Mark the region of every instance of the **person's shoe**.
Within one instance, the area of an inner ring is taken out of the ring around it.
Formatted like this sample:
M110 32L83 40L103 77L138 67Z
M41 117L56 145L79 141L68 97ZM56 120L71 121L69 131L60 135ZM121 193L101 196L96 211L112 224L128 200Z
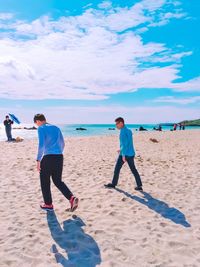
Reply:
M53 211L54 208L52 204L50 205L48 205L44 203L40 205L40 208L47 211Z
M111 184L113 183L110 183L103 185L107 188L115 188L115 185Z
M142 186L138 187L139 186L135 187L135 190L138 191L143 191L143 190Z
M78 207L79 199L73 196L72 196L70 200L71 210L71 212L75 211Z

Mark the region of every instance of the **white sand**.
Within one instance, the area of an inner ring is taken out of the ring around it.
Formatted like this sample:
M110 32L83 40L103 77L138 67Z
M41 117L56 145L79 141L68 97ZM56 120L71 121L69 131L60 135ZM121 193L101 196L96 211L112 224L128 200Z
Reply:
M71 189L80 199L80 207L75 213L79 219L73 219L71 214L64 210L70 206L54 185L52 189L55 209L55 214L48 214L49 225L47 221L47 213L39 209L39 204L42 199L35 159L37 148L37 140L27 141L18 144L1 142L0 147L1 154L0 163L0 267L54 267L58 266L95 267L100 262L99 266L106 267L147 267L151 266L168 267L200 267L200 131L185 131L180 132L143 132L135 134L135 146L137 151L136 164L143 180L145 193L134 192L134 180L127 166L123 167L119 184L119 191L104 189L103 184L111 181L118 148L118 140L117 136L81 138L68 138L65 153L65 164L63 179ZM156 138L160 143L151 143L148 138ZM66 259L73 257L75 264L70 264L71 260ZM62 264L56 263L56 259L63 262Z

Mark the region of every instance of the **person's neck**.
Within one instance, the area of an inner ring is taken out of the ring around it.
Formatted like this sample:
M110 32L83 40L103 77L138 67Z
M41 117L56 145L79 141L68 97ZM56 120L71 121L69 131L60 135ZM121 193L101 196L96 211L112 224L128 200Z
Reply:
M45 121L43 122L42 122L40 126L47 124L47 122Z

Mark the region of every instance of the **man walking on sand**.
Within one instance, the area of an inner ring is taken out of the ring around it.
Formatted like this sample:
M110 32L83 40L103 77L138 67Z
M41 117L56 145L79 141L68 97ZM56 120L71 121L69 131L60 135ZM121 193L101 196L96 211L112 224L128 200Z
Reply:
M39 206L45 210L53 210L52 198L51 194L51 190L50 186L51 182L50 178L52 177L52 179L55 185L61 192L69 201L71 206L71 211L74 211L78 206L78 198L75 197L66 185L62 180L63 160L63 152L65 144L64 141L63 136L59 128L46 122L46 117L42 114L38 114L34 116L34 122L38 127L38 133L39 143L37 159L37 169L40 173L40 180L42 192L44 200L44 203Z
M117 186L119 178L120 171L123 165L123 164L127 162L134 176L136 181L137 187L135 187L135 190L139 191L143 191L142 186L142 184L140 176L136 168L134 163L135 151L133 145L132 131L126 127L125 123L123 118L120 117L115 120L117 129L121 130L120 131L120 150L118 151L119 155L115 168L112 183L109 183L104 186L107 188L115 188L115 186Z

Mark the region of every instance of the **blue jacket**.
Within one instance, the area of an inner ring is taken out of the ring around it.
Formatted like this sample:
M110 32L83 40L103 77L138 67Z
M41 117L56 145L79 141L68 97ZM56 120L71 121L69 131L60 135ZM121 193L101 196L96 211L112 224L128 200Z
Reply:
M132 131L125 126L120 130L120 155L123 156L135 156L135 152L133 144L133 136Z
M64 139L60 129L57 127L53 125L49 124L44 124L39 127L38 128L38 134L39 142L37 160L40 162L43 157L43 156L51 154L62 154L65 146Z

